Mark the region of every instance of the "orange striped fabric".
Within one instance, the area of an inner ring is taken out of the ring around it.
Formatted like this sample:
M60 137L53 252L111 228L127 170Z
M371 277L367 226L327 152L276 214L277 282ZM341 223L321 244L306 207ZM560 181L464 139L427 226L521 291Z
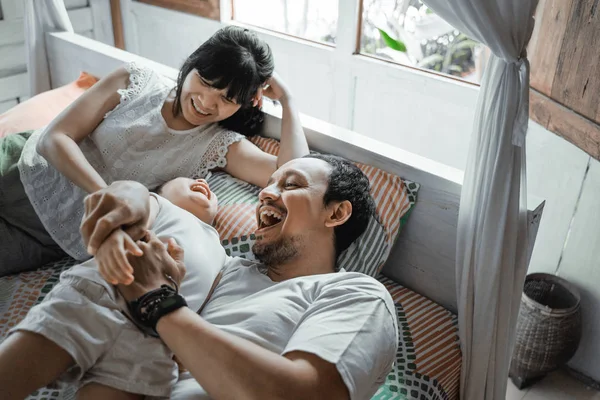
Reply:
M254 136L249 139L258 147L265 152L272 155L278 156L279 152L279 142L273 139L263 137L259 136Z
M256 205L243 203L239 204L233 204L220 206L213 225L219 233L221 240L234 238L252 234L257 229L256 222Z
M390 248L399 231L400 225L400 219L409 209L411 204L407 197L404 183L400 177L385 172L377 168L367 165L357 163L357 165L369 179L371 184L371 194L375 201L376 205L376 210L381 222L385 229L387 238L387 242Z
M402 286L387 278L381 276L377 278L383 283L391 295L397 307L401 308L410 332L410 339L415 350L414 372L427 376L432 380L435 379L450 399L458 399L459 393L460 374L462 359L459 342L457 319L455 315L427 298L416 293ZM407 340L405 335L402 340Z

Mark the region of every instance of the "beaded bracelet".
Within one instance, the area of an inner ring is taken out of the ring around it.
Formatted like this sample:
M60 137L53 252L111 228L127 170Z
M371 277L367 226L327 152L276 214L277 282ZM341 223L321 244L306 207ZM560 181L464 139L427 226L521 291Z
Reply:
M169 313L174 311L182 307L186 307L187 303L183 297L178 293L178 286L172 281L175 285L175 289L170 286L163 284L160 288L155 289L128 303L128 307L132 317L138 324L150 330L150 334L157 337L156 327L158 320Z

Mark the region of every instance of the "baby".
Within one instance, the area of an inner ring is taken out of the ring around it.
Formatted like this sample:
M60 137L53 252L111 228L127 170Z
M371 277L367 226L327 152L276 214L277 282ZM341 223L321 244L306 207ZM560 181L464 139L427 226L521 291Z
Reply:
M177 380L177 366L169 349L157 338L143 333L128 317L126 303L114 285L118 283L130 283L134 280L124 252L137 253L139 249L127 234L119 230L114 232L98 250L96 257L73 267L62 274L59 282L40 304L32 308L22 322L10 331L12 336L38 334L49 340L52 353L39 355L38 372L33 372L33 376L45 376L47 381L28 382L31 392L50 383L58 376L60 382L78 383L80 388L92 382L112 389L111 398L122 392L147 396L168 397L172 386ZM173 238L184 250L185 277L179 289L191 309L199 310L209 294L211 287L227 258L216 231L211 225L217 212L217 197L210 189L206 181L183 178L177 178L168 182L149 197L151 214L147 226L161 238ZM5 357L26 354L25 341L9 337L0 347L0 363L11 362ZM67 368L54 355L62 350L75 362Z

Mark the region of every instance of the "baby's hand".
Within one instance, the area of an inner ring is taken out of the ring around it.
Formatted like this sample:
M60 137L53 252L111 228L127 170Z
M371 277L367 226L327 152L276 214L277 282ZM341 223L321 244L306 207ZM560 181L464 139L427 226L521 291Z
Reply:
M127 233L121 229L117 229L104 241L98 250L95 257L98 264L98 268L100 273L105 280L111 284L115 285L119 284L128 285L134 282L133 269L127 258L128 252L136 256L144 255L139 248Z

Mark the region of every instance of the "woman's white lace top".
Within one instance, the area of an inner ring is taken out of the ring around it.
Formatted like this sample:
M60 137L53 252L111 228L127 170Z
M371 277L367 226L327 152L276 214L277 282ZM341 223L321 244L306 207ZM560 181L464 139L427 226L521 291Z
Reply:
M242 135L224 129L217 124L208 124L184 131L177 131L169 128L161 114L162 105L176 83L143 66L131 62L125 67L130 73L130 83L127 89L119 90L121 98L118 106L108 113L92 134L83 140L79 145L86 158L108 184L118 180L135 180L152 189L171 179L182 176L193 177L204 177L210 169L225 167L228 145L243 139ZM83 199L87 194L58 171L36 152L36 145L45 130L41 129L35 132L26 143L19 161L20 176L28 197L46 229L57 243L70 255L79 261L90 257L85 248L79 229L83 214Z

